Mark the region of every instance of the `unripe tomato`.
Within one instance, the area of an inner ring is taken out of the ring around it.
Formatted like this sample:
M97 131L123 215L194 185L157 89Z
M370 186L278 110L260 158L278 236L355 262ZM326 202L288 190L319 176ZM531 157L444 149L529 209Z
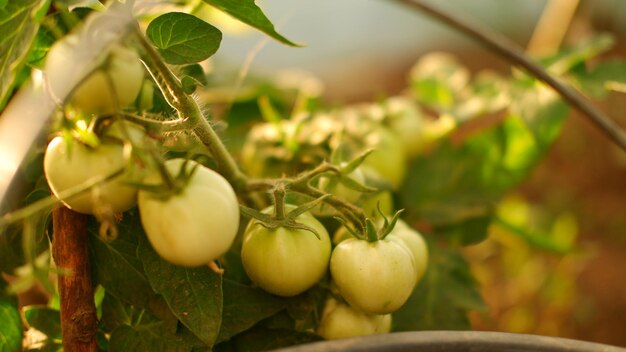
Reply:
M420 233L409 226L403 220L398 220L394 228L387 237L391 239L397 238L404 243L413 255L414 262L416 270L416 283L420 281L426 271L428 263L428 248L424 239Z
M360 311L340 302L333 298L329 298L325 304L321 319L316 333L326 339L337 339L386 333L390 332L392 318L390 314L380 315L371 315Z
M387 128L380 126L365 136L365 141L368 147L374 148L374 151L363 161L364 171L368 168L372 169L385 180L389 182L394 189L398 189L401 186L406 174L406 153L404 147L399 139Z
M157 253L166 260L174 264L191 267L210 263L227 252L236 237L240 219L238 202L235 192L226 179L216 172L193 161L187 161L186 169L197 168L182 191L167 198L148 191L139 191L138 204L142 225L150 242ZM171 159L164 164L172 175L177 175L185 160L183 159ZM151 175L144 183L156 185L162 183L160 175Z
M372 148L373 152L369 154L361 165L363 171L368 178L373 178L377 176L388 182L391 187L398 189L403 182L406 172L406 152L402 142L391 130L380 123L384 112L380 107L373 105L368 105L340 110L337 117L341 121L346 139L341 141L345 148L352 150L352 157ZM375 173L369 173L372 169Z
M108 58L103 58L104 67L98 69L85 78L75 90L69 101L77 108L86 113L103 114L109 114L132 103L136 98L143 83L144 69L136 52L117 44L111 50ZM50 89L55 96L60 97L67 91L68 77L72 77L72 63L81 60L81 43L77 35L69 35L51 46L46 59L46 73ZM105 59L109 61L105 63Z
M351 306L370 314L385 314L393 312L402 306L410 296L416 283L416 274L413 257L408 248L398 241L390 239L384 239L373 242L351 238L339 243L332 252L330 266L331 275L340 293Z
M408 156L414 156L422 150L425 143L422 136L423 130L424 118L420 109L415 101L409 98L397 96L388 99L385 103L386 120L389 127L399 138L403 145Z
M276 295L286 297L294 296L307 290L321 280L327 271L331 250L330 238L324 226L307 211L297 217L296 221L315 229L320 237L319 240L311 231L281 227L274 229L268 229L256 220L251 221L245 231L241 255L244 268L251 280L264 290ZM264 213L271 213L272 208L264 209ZM296 208L289 204L287 211Z
M135 205L137 196L137 189L125 183L131 181L138 182L141 177L141 172L125 158L124 146L120 143L105 142L93 147L89 147L77 141L69 141L62 137L55 137L48 145L44 157L44 172L49 186L55 196L60 197L62 193L73 187L86 184L88 182L107 177L122 169L127 168L123 174L106 183L94 187L82 194L74 197L60 199L66 206L77 212L89 214L110 210L116 213L126 211ZM144 134L142 130L129 124L125 124L128 128L131 138ZM115 123L108 131L119 138L119 123Z

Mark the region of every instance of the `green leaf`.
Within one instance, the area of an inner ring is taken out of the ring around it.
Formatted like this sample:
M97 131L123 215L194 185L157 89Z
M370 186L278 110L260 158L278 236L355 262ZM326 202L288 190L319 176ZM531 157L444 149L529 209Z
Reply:
M78 8L89 8L98 10L102 10L106 8L100 1L96 0L61 0L61 4L62 3L71 11L72 11Z
M562 75L568 72L577 66L583 64L593 58L607 51L615 45L615 39L610 33L601 33L581 41L575 45L564 49L552 56L542 60L541 62L551 74Z
M222 324L217 342L224 341L229 339L233 336L248 329L260 321L275 314L284 309L287 305L288 301L269 294L257 288L254 288L231 281L224 280L223 287L224 303L222 317Z
M21 236L21 228L16 225L12 225L4 229L0 229L0 272L13 273L13 270L18 267L25 264L23 256Z
M562 125L569 111L568 107L551 88L546 87L534 81L530 83L513 81L511 93L512 96L510 111L512 115L519 117L525 122L528 129L532 136L532 140L522 142L522 138L518 138L517 144L513 147L518 149L518 153L524 153L526 159L520 157L517 163L532 166L549 147L558 136L560 132ZM509 123L502 125L508 134L521 133L515 131L520 127Z
M229 343L231 349L241 352L265 351L302 344L314 342L322 340L322 338L311 333L295 331L290 329L271 329L263 327L256 327L237 336L233 341ZM226 350L226 346L222 346L223 349L216 349L217 351Z
M39 15L43 8L48 6L49 2L45 0L23 0L19 1L10 1L4 6L0 8L0 110L4 107L10 95L17 76L21 69L28 55L29 50L36 36L40 20Z
M143 309L130 305L110 294L105 294L102 304L102 316L101 321L104 325L106 332L111 332L121 325L137 325L153 323L159 321L153 315ZM170 327L169 332L174 332L177 330L168 325Z
M458 252L430 246L430 260L426 274L405 305L393 314L393 323L395 331L434 330L470 330L471 326L467 314L471 310L484 310L486 307L477 288L477 284L472 276L467 262Z
M146 33L148 37L157 48L159 52L167 63L178 65L196 63L206 59L215 53L218 49L222 38L222 34L218 29L196 17L185 13L171 12L160 16L151 21L147 29Z
M124 214L124 221L118 225L118 237L111 243L104 242L97 234L97 224L90 224L90 255L94 281L104 287L108 295L112 295L125 302L134 306L147 309L162 320L175 325L176 320L162 298L153 291L143 272L143 267L136 255L137 247L137 236L144 233L137 214L132 211Z
M135 326L121 325L112 332L109 342L109 351L126 351L177 352L185 352L192 351L194 347L194 341L192 336L181 334L173 334L169 332L169 328L160 322L156 322L148 324Z
M149 312L127 304L111 295L106 295L103 304L103 314L102 321L107 332L111 332L110 346L109 350L116 351L123 346L128 345L129 350L148 351L164 351L175 350L188 351L206 347L199 339L183 326L172 329L169 322L163 322ZM139 349L130 348L134 346Z
M186 65L180 68L178 75L181 79L182 86L185 93L190 94L194 92L198 86L206 87L208 83L207 77L202 67L198 64L192 64L190 65Z
M61 340L62 336L61 332L60 313L58 310L49 308L44 306L29 306L23 308L24 317L29 326L38 330L45 334L49 339L56 340Z
M113 242L108 243L101 239L97 234L92 232L90 247L91 251L92 264L95 274L95 281L104 287L107 292L114 295L119 298L123 298L126 302L141 307L145 306L146 300L150 297L155 295L148 282L143 274L143 269L135 256L136 244L124 231L120 231L119 236Z
M13 224L4 229L0 229L0 272L14 274L16 269L21 266L28 264L28 261L33 259L40 255L49 248L48 238L45 231L49 218L49 212L45 211L39 213L27 220L32 226L32 231L25 232L23 224ZM33 200L42 194L40 192L34 191L25 198L28 200ZM27 254L33 256L33 258L27 258Z
M9 296L5 294L6 290L6 283L0 276L0 352L15 352L21 350L22 342L22 323L17 306L17 298L13 296Z
M572 72L572 76L576 81L581 89L593 97L600 99L605 98L610 91L626 92L626 61L619 59L613 59L599 63L589 70L581 70Z
M453 243L460 245L470 245L479 243L486 239L488 235L488 228L492 220L492 215L469 217L458 222L449 225L439 226L434 229L436 234L445 236Z
M212 346L217 339L222 318L222 279L220 275L213 272L206 266L191 268L182 267L171 264L160 258L151 246L146 238L142 237L138 249L138 255L142 262L146 276L150 284L155 291L163 296L175 316L205 344Z
M558 135L568 110L566 105L554 97L552 92L533 82L525 86L521 83L512 90L515 103L511 108L511 115L506 117L503 121L490 129L468 137L459 146L446 142L431 154L417 157L411 165L405 185L405 192L401 193L401 201L400 208L406 208L408 216L429 222L433 227L442 229L443 233L453 234L455 242L465 244L474 243L484 238L489 217L493 214L494 208L504 193L516 186L525 179Z
M32 67L43 68L45 62L45 58L50 48L56 39L55 35L46 27L42 26L39 29L34 42L33 47L30 52L27 60L27 64Z
M208 84L207 76L202 68L199 64L189 64L191 65L186 65L180 68L178 76L181 77L188 77L192 79L197 82L197 84L204 86Z
M202 0L206 3L228 14L242 22L247 24L259 30L273 38L285 44L293 46L301 46L293 42L276 32L275 28L269 19L265 15L260 8L256 5L254 0L241 0L237 1L227 0Z
M322 313L323 305L328 294L328 290L326 288L330 283L327 277L326 279L319 284L299 295L289 299L289 304L287 308L287 312L291 318L298 321L298 325L301 330L309 329L313 329L317 326L319 322L318 320Z

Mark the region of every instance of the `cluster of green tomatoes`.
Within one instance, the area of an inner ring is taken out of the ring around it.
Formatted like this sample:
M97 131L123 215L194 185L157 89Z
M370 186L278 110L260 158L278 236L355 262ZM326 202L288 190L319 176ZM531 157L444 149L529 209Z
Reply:
M391 328L391 314L404 304L424 274L428 260L428 248L422 236L399 218L393 208L392 192L402 186L408 159L450 128L445 121L435 124L424 119L415 104L408 98L398 96L377 104L358 106L317 113L304 113L278 122L257 124L250 132L238 158L244 171L252 179L277 180L286 186L287 195L258 213L266 217L253 217L242 232L240 226L242 199L249 198L246 190L236 190L221 174L193 160L182 158L164 159L163 146L155 147L159 139L137 124L117 118L72 121L72 131L55 137L49 142L44 159L45 176L52 191L65 205L75 211L103 218L103 214L119 214L137 206L145 233L156 253L173 264L190 267L208 265L219 271L215 262L231 249L241 233L241 261L250 280L261 289L280 297L291 297L302 293L324 280L329 283L329 293L316 333L328 339L388 332ZM135 102L144 83L144 68L134 50L119 46L114 48L104 64L81 83L66 101L81 116L116 116L116 111ZM51 47L46 63L47 77L52 94L61 89L56 82L61 82L76 43L70 35ZM304 180L312 198L323 195L314 206L304 207L290 193L291 179L332 159L334 172L320 173ZM319 219L326 217L342 217L346 212L363 215L363 222L347 220L332 237ZM365 150L372 151L361 160L353 162Z

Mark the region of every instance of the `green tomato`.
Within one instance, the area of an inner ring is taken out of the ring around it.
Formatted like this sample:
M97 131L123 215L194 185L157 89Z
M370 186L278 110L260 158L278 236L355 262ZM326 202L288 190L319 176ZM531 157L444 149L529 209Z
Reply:
M370 314L387 314L395 311L403 305L411 294L416 282L416 271L412 254L407 247L398 241L390 239L384 239L373 242L352 238L339 243L332 252L330 264L331 275L340 293L351 306Z
M397 189L401 186L406 174L406 153L402 142L388 129L382 126L380 126L364 136L365 142L368 148L373 148L374 150L365 160L362 165L367 176L374 177L379 176L390 184L393 189ZM368 174L368 168L370 168L376 173Z
M60 136L54 138L48 145L44 157L44 172L48 183L54 195L62 201L66 206L75 211L87 214L95 214L109 210L115 213L126 211L136 204L137 189L127 184L127 182L138 182L141 178L141 171L127 159L123 144L108 142L101 143L94 147L89 147L77 141L70 141ZM74 187L105 178L121 169L127 169L124 173L106 183L93 187L89 190L77 196L69 197L62 197L62 193ZM143 136L143 131L126 123L132 139ZM106 133L119 137L120 124L115 122Z
M328 298L325 304L320 322L316 333L326 339L337 339L386 333L390 332L392 318L390 314L380 315L373 315L364 313L347 305L340 302L333 298Z
M138 55L135 51L116 44L112 49L108 58L103 58L103 62L97 64L104 64L104 68L98 68L82 81L75 90L70 100L72 105L84 112L98 114L109 114L132 103L136 98L143 84L144 70ZM68 77L72 77L75 73L71 72L72 68L72 63L80 60L81 43L77 35L69 35L51 46L46 59L46 71L48 83L52 93L62 98L63 92L67 91Z
M195 171L182 191L167 198L148 191L139 191L138 204L142 225L152 246L161 257L173 264L190 267L208 264L226 253L231 246L237 234L240 217L238 201L235 192L226 179L216 172L193 161L188 161L186 167L190 169L196 167ZM184 164L185 159L174 159L166 161L165 165L170 174L176 175ZM162 184L161 175L150 175L145 184Z
M420 233L409 226L403 220L398 220L394 228L387 238L400 240L411 252L413 255L414 263L416 270L416 284L420 281L426 271L428 263L428 248L424 239Z
M422 137L424 126L424 117L416 102L408 97L397 96L388 99L385 103L387 124L393 133L397 135L402 143L408 156L413 156L417 154L423 149L424 141Z
M294 296L307 290L321 280L327 271L331 250L330 238L324 226L307 211L296 218L297 222L308 226L316 230L320 237L319 240L312 232L305 230L280 227L276 229L268 229L256 220L251 221L245 231L242 247L241 257L244 268L250 279L264 290L276 295L286 297ZM264 213L271 213L272 208L264 209ZM287 211L296 208L289 204Z

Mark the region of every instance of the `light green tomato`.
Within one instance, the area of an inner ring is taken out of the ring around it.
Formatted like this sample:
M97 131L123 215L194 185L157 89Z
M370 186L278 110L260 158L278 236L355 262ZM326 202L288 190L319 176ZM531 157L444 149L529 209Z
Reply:
M69 141L61 137L56 137L49 143L44 156L44 172L48 183L54 195L58 198L69 208L80 213L93 214L109 210L115 213L126 211L136 204L137 189L125 183L127 182L138 182L141 178L141 171L125 157L124 145L107 142L101 143L92 149L77 141ZM89 190L77 196L71 197L60 197L62 193L72 188L105 178L124 168L127 169L121 175L103 184L93 187ZM144 133L137 127L129 127L131 138L138 138ZM117 135L119 131L119 124L115 123L110 129L113 135Z
M136 98L143 84L144 70L138 55L135 51L116 44L111 50L109 58L102 58L107 60L105 67L96 70L83 81L75 90L70 102L77 108L86 113L103 114L109 114L132 103ZM53 45L48 53L46 60L46 72L49 86L53 94L59 97L60 93L66 91L67 77L71 77L72 63L80 59L80 42L78 37L74 35L69 35Z
M362 165L367 176L368 167L377 173L373 176L378 175L390 184L393 189L397 189L401 186L406 174L406 163L407 161L405 149L400 139L388 129L382 126L379 126L372 130L363 137L368 148L373 148L374 150L371 154L366 157Z
M405 148L407 155L413 156L419 153L422 149L424 143L422 135L423 129L423 115L416 101L407 97L397 96L388 99L385 103L385 112L389 128L398 136Z
M416 282L416 275L413 256L407 247L395 240L385 239L372 242L352 238L339 243L335 248L331 256L330 269L332 277L340 293L351 306L370 314L386 314L394 312L404 304L411 294Z
M224 255L230 248L237 234L240 217L238 200L233 189L226 179L216 172L193 161L188 161L187 165L188 171L195 165L196 169L185 188L179 193L165 199L147 191L139 191L138 204L142 225L151 244L157 253L166 260L177 265L191 267L207 264ZM167 161L165 165L170 174L176 175L184 164L184 159L173 159ZM162 182L160 175L156 174L146 179L146 184L158 184Z
M337 339L386 333L390 332L392 319L391 314L379 315L375 315L367 314L340 302L333 298L330 298L326 301L320 322L316 333L326 339Z
M305 230L280 227L276 229L269 229L260 224L257 220L252 220L246 229L242 246L241 258L245 270L251 280L264 290L275 295L286 297L294 296L307 290L321 280L327 271L331 250L330 238L324 226L307 211L296 218L297 222L307 225L315 229L321 238L319 240L312 232ZM288 205L287 211L294 209L294 206ZM272 209L268 208L263 212L271 213Z
M416 283L418 283L422 278L427 268L428 262L428 248L424 239L420 233L409 226L403 220L398 220L394 228L387 238L399 240L406 245L413 255L414 262L416 270Z

